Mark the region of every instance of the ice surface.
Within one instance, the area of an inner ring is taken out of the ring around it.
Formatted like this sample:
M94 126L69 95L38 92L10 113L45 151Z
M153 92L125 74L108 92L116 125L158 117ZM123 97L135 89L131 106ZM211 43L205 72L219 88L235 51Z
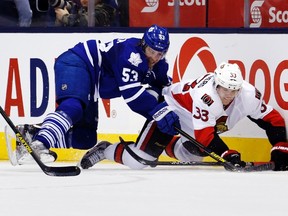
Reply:
M121 165L104 163L96 165L88 170L83 170L79 176L73 177L53 177L45 175L36 164L12 167L9 162L3 161L0 165L0 212L1 216L25 215L30 216L155 216L252 216L279 216L287 215L288 189L288 172L275 172L271 171L248 173L235 173L229 172L220 167L191 167L165 166L140 170L131 170ZM60 163L56 165L72 165Z

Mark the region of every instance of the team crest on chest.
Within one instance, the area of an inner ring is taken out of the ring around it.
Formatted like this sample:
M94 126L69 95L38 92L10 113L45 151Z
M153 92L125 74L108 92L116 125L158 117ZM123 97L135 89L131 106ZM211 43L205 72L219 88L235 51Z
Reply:
M134 53L133 51L130 55L130 58L128 60L131 64L137 67L138 67L139 64L142 63L142 60L139 53Z
M228 125L227 127L226 123L228 116L221 116L220 118L216 120L216 126L215 126L217 134L220 134L226 131L228 131Z

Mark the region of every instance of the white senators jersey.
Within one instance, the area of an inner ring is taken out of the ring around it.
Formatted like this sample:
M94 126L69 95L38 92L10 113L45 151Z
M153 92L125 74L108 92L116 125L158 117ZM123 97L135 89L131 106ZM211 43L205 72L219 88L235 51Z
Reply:
M261 119L274 109L270 106L265 104L261 94L254 86L245 81L243 83L242 87L236 95L233 101L228 105L224 107L216 90L214 79L214 73L208 73L195 80L188 80L176 83L164 89L163 92L166 101L180 118L181 128L203 144L208 145L214 137L213 133L222 133L232 128L242 119L247 116L250 116L255 119Z

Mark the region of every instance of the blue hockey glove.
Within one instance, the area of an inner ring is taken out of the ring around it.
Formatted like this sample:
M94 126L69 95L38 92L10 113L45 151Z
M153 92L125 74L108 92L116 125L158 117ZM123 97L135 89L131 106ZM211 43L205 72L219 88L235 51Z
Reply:
M174 128L175 126L179 128L181 128L178 115L173 112L166 102L161 102L163 103L158 104L155 108L151 113L153 118L157 123L157 125L160 131L167 134L174 135L178 134Z

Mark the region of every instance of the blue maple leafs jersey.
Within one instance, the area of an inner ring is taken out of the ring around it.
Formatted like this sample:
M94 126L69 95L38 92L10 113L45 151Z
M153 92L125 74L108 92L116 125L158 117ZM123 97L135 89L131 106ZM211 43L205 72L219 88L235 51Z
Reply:
M122 96L127 104L133 111L138 113L149 119L152 119L150 112L154 109L158 102L156 98L146 91L146 88L142 85L146 84L161 91L163 87L169 85L171 81L170 77L167 75L168 69L168 64L165 59L160 60L157 64L156 63L151 71L148 66L148 61L140 45L141 39L135 38L130 38L128 39L115 39L110 42L104 43L94 40L90 40L84 43L79 43L73 48L71 50L82 58L86 62L90 72L93 84L97 86L100 98L109 99Z

